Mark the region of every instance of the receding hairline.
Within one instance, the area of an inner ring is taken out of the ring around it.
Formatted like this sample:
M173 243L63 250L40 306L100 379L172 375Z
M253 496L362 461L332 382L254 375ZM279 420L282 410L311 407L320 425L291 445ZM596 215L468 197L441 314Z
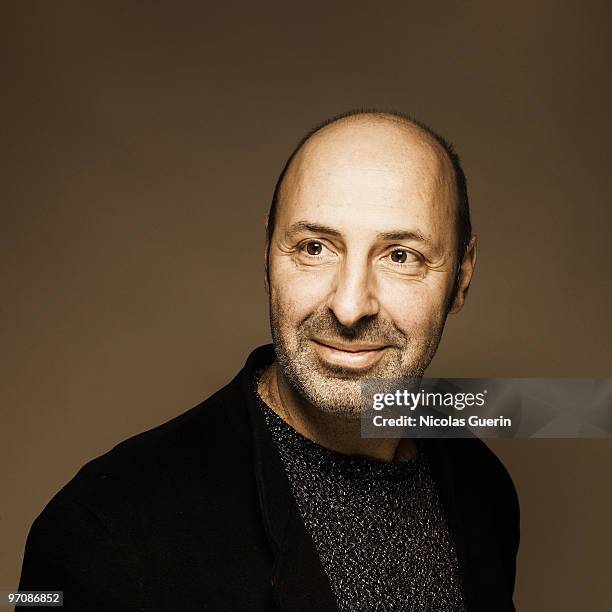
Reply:
M294 159L308 141L326 127L343 121L366 116L390 122L394 121L412 129L428 137L429 142L433 141L442 149L443 155L439 158L448 160L451 164L454 177L457 212L456 230L457 234L457 263L455 283L449 301L449 306L453 301L459 287L461 265L471 239L472 231L467 181L459 157L451 143L427 125L404 113L395 111L385 111L374 109L361 109L349 111L333 117L312 128L299 142L287 160L279 176L275 186L269 211L266 221L266 256L265 260L266 278L269 284L269 260L270 248L276 224L277 210L284 178Z
M344 127L353 124L378 125L395 125L411 136L415 143L431 153L440 163L443 168L452 175L454 174L454 166L448 150L449 146L446 142L442 143L439 136L417 121L405 115L382 111L359 111L348 113L334 117L312 129L300 142L287 162L279 187L277 196L280 196L287 176L297 163L301 162L311 148L317 145L317 141L326 137L333 138L333 134Z
M458 213L456 222L457 236L457 257L458 271L471 239L472 231L469 200L466 177L459 157L451 143L426 124L411 116L402 112L373 109L356 109L334 116L317 125L302 137L286 161L274 188L272 199L266 222L266 274L268 274L268 265L269 251L275 229L279 202L286 174L290 169L294 160L311 139L328 127L332 127L343 122L348 122L368 118L373 121L381 121L403 126L419 137L436 151L438 159L450 162L454 179L454 188ZM457 278L453 292L453 297L458 287L459 272L457 272Z

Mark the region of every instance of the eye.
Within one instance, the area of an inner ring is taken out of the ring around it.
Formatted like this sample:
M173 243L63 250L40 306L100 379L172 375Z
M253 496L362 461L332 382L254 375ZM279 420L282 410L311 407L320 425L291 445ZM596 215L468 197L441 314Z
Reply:
M327 266L337 261L337 254L333 245L328 244L325 240L318 240L314 238L309 238L296 245L294 253L297 263L304 266L313 267Z
M322 243L316 241L312 241L305 244L304 248L307 253L312 256L320 256L323 250L323 246Z
M394 263L401 264L410 263L418 261L418 257L412 252L406 249L394 249L390 255L391 261Z

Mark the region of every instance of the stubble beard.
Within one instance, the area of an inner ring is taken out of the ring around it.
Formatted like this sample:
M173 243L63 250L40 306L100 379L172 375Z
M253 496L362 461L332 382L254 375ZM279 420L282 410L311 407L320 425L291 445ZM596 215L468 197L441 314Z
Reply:
M424 331L409 337L390 321L376 317L362 320L350 328L342 326L327 308L313 312L300 322L296 331L286 324L289 319L278 300L272 296L269 304L270 324L278 366L287 381L300 396L317 409L328 414L358 419L362 411L361 384L364 380L379 379L422 378L437 349L443 330L446 318L430 323ZM357 372L353 370L334 366L323 361L315 351L312 336L331 340L367 342L390 345L377 363L367 370Z

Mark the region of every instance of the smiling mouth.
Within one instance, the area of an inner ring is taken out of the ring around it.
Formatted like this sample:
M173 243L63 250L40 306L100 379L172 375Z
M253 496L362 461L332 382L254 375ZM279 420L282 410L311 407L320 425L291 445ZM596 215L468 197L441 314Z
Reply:
M330 342L316 339L312 339L317 353L322 360L329 365L358 370L365 369L373 366L382 356L385 350L389 346L376 344L362 343L354 343Z
M349 343L329 342L313 339L314 342L325 347L335 350L351 353L358 353L381 350L381 349L386 348L386 345L377 345L362 343Z

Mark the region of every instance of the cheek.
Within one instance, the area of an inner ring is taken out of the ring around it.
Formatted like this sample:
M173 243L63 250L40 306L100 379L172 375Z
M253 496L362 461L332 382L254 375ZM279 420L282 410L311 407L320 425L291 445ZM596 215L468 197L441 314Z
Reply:
M280 262L270 268L270 278L271 296L276 309L280 311L285 319L298 323L320 307L327 299L329 283L325 274L317 273L305 273L296 269L293 265Z
M423 282L406 282L386 287L381 294L381 303L382 311L401 329L412 336L420 330L425 332L433 326L437 327L444 319L446 293L444 287L439 287Z

